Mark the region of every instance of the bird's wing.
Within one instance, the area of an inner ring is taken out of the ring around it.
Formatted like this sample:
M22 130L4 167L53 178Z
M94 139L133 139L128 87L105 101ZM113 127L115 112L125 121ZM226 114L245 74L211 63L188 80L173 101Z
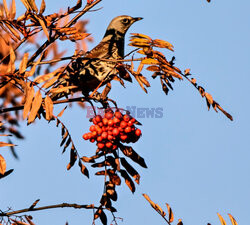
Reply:
M117 49L116 43L111 41L104 41L106 42L101 42L88 53L85 57L88 58L105 58L103 59L112 58L116 58L115 56Z

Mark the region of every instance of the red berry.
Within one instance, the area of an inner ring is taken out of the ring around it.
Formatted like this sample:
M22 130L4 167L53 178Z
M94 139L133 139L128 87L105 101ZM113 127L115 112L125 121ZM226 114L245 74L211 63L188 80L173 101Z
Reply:
M101 127L103 127L103 122L99 122L98 125Z
M92 121L93 123L94 124L95 124L96 126L97 122L95 118L94 117Z
M88 138L88 134L86 132L83 136L84 141L85 140L86 140L90 139Z
M107 142L106 145L107 148L111 148L113 144L111 142Z
M130 128L129 126L125 128L124 131L126 133L130 133L132 131L131 126Z
M128 122L122 121L121 120L120 127L122 128L126 128L128 124L126 123Z
M104 125L107 125L108 123L108 119L107 118L103 118L102 122L103 122Z
M92 133L87 133L88 137L88 139L91 139L92 137Z
M108 120L112 119L113 115L113 113L112 112L108 112L106 113L105 114L105 118L110 119Z
M120 138L120 139L124 141L129 137L126 135L121 135Z
M99 136L100 135L101 135L103 131L102 130L101 128L100 128L96 130Z
M91 132L95 131L95 125L91 125L89 129Z
M121 112L117 111L116 111L114 115L115 115L116 118L121 119L122 119L123 116Z
M101 115L97 115L95 118L96 122L98 123L102 121L102 116Z
M127 114L126 114L123 116L123 120L127 122L130 120L130 116Z
M130 122L131 121L133 123L137 122L136 121L135 118L131 118Z
M139 137L140 135L141 137L141 130L140 129L136 129L135 131L135 135Z
M104 148L105 144L103 143L98 143L97 145L99 149L100 149Z
M113 120L111 118L108 122L108 126L112 127L113 125Z
M104 132L108 129L107 128L103 126L102 129L103 133Z
M130 127L134 125L134 121L133 123L131 119L127 124L129 125L127 126L131 126Z
M118 129L120 132L123 132L123 128L119 126Z
M109 134L107 138L107 139L111 141L112 140L114 139L113 135Z
M100 142L104 139L100 136L98 136L96 140L98 141L96 142Z
M98 132L94 131L90 134L92 134L92 138L96 138L97 137L97 133Z
M112 149L115 150L119 147L117 145L113 145Z
M112 132L113 136L118 136L120 132L118 128L114 128Z
M107 132L103 132L101 135L101 136L103 139L107 139L108 135L108 133Z
M90 140L91 143L94 143L95 141L94 137L93 139L92 137Z
M120 123L120 118L119 120L116 116L113 120L113 123L116 124Z

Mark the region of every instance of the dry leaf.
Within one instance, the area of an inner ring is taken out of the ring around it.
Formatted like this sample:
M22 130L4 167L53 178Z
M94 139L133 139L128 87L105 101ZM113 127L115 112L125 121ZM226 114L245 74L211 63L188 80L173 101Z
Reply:
M47 94L44 101L45 103L45 108L46 116L46 120L50 121L53 117L53 102L49 96Z
M238 225L238 224L234 218L231 214L228 214L229 217L231 221L232 225Z
M2 155L0 155L0 174L4 175L4 174L6 170L6 162Z
M1 142L0 143L0 147L8 147L15 146L17 145L9 143ZM3 136L2 134L1 136ZM8 136L10 136L9 134ZM6 136L7 136L7 135L6 134Z
M46 5L45 0L42 0L39 12L39 14L43 14L44 10L45 12Z
M226 225L226 223L223 217L218 213L217 214L221 223L221 225Z
M168 210L169 218L170 219L168 219L171 224L174 220L174 215L171 208L167 202L166 205Z
M26 100L24 105L23 114L23 119L26 119L28 115L28 114L30 111L32 103L34 96L34 92L35 94L34 88L33 86L29 87L29 84L28 84L26 96Z
M21 74L24 73L27 67L27 65L29 53L27 52L26 54L25 52L21 62L20 63L19 67L19 71Z
M32 123L35 119L40 108L42 103L42 96L40 91L41 90L37 91L33 101L32 104L31 110L29 115L28 118L28 124Z

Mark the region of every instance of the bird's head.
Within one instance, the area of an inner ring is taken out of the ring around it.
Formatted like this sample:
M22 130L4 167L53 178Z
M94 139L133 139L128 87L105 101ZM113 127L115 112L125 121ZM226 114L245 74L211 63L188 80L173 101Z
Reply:
M110 23L106 31L105 36L115 34L120 36L124 36L129 28L133 23L142 19L144 18L138 17L133 17L125 15L123 15L121 16L115 17Z

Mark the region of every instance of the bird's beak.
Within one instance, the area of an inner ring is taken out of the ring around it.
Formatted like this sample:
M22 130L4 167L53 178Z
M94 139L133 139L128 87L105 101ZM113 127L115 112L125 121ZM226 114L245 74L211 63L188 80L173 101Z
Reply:
M135 17L133 18L134 22L144 19L141 17Z

